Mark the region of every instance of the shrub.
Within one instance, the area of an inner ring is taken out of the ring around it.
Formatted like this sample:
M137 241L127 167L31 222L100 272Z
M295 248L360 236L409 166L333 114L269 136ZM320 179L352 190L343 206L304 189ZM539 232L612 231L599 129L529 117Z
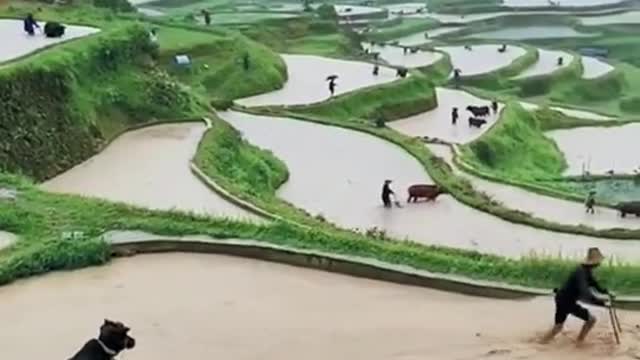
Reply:
M493 167L495 163L495 154L490 146L487 142L483 140L478 141L473 143L470 147L473 152L478 159L480 161L488 166Z
M620 100L620 109L623 111L633 113L640 113L640 96L629 96Z
M333 5L325 3L326 4L321 5L316 11L318 15L321 19L330 20L334 20L338 19L338 16Z

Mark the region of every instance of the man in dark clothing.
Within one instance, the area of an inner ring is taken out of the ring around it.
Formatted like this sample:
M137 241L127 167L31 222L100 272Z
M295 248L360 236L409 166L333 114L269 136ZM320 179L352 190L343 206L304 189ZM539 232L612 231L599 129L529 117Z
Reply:
M382 190L382 194L381 195L384 207L387 208L392 208L391 195L395 195L395 193L390 189L391 180L385 180Z
M204 18L205 23L208 27L211 23L211 15L209 11L205 9L204 8L201 12Z
M492 109L494 114L497 114L499 107L498 102L495 100L493 100L491 104Z
M594 191L590 191L585 201L586 213L594 214L595 212L594 205L595 207L595 196L596 192Z
M331 96L334 96L335 92L336 85L335 79L331 79L328 85Z
M40 28L40 27L36 21L31 13L30 12L24 20L24 31L32 37L35 33L35 28Z
M575 316L585 321L577 340L578 345L582 342L595 324L596 318L585 308L578 304L579 300L591 303L595 305L606 306L606 302L596 297L590 289L592 287L602 294L609 294L609 292L598 284L593 276L592 271L600 265L604 257L598 248L589 248L587 257L585 261L573 271L565 283L560 289L556 289L555 301L556 305L555 320L555 325L547 335L543 338L543 342L547 342L553 339L562 329L565 321L570 314Z
M458 118L459 118L458 109L457 107L454 107L452 110L451 116L452 120L452 124L455 125L456 125Z

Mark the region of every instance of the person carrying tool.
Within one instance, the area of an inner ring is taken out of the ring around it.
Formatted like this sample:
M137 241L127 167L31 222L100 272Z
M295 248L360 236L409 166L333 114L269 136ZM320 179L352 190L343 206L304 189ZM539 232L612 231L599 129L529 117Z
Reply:
M391 196L395 194L391 188L390 189L391 180L385 180L382 190L381 197L385 208L392 208L392 205Z
M581 319L585 322L577 339L578 344L582 343L596 322L596 318L585 308L578 304L578 300L585 301L596 305L607 306L606 302L595 296L590 287L594 288L599 292L603 294L608 294L613 297L608 290L602 287L598 284L593 276L593 270L599 266L604 259L604 257L598 248L589 248L585 261L574 270L564 284L560 289L554 289L556 306L555 317L555 323L552 329L546 334L542 340L543 344L551 341L563 328L563 326L569 314L577 317Z
M594 205L595 207L595 198L596 192L594 191L590 191L585 201L586 214L587 213L594 214L595 212Z

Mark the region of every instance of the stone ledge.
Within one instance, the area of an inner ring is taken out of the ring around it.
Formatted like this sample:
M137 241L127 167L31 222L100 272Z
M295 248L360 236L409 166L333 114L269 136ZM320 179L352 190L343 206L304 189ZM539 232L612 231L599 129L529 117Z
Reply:
M135 231L118 231L105 233L102 238L112 245L114 256L126 256L140 253L185 252L220 254L244 257L322 270L354 276L409 285L425 287L469 295L505 299L522 299L550 294L550 291L470 279L454 275L438 274L416 269L409 266L387 263L370 258L333 254L311 250L299 249L250 240L230 239L222 240L199 235L177 237L156 235Z

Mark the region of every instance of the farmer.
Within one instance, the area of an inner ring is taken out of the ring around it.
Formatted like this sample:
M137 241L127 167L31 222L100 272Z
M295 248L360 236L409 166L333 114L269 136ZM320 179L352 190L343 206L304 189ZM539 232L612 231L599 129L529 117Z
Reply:
M563 57L558 57L557 61L557 65L560 66L562 66L564 61Z
M40 27L36 21L31 13L29 13L24 20L24 30L28 35L33 36L34 36L35 32L35 28L40 28Z
M391 191L390 185L392 181L390 180L385 180L382 190L381 199L382 197L383 204L385 208L392 208L391 195L395 195L395 194L392 189Z
M403 47L403 54L405 54L406 55L409 49L407 48L409 47Z
M335 78L332 78L329 82L328 86L332 97L335 93L335 89L337 84L335 82Z
M600 265L604 258L599 248L589 248L585 261L574 270L564 284L561 289L554 289L555 293L556 312L555 313L555 324L548 334L542 339L543 343L549 342L561 331L568 316L570 314L581 319L585 322L577 339L578 344L582 343L585 338L596 322L596 318L586 309L577 303L580 300L592 303L596 305L605 306L606 302L596 297L590 289L592 287L602 294L610 294L607 290L599 285L593 277L592 271Z
M243 56L243 67L245 71L248 71L250 66L250 60L248 52L245 52Z
M458 118L459 118L458 109L457 107L453 107L452 109L451 116L452 124L455 125L456 125Z
M587 213L594 214L595 212L594 208L595 202L595 196L596 192L594 191L590 191L585 201L586 214Z
M492 109L494 114L496 114L498 110L499 106L498 107L498 102L494 99L491 104Z
M208 27L211 23L211 16L208 10L204 9L201 12L204 18L205 23Z
M378 64L374 64L373 73L374 76L378 76L379 74L379 66Z

